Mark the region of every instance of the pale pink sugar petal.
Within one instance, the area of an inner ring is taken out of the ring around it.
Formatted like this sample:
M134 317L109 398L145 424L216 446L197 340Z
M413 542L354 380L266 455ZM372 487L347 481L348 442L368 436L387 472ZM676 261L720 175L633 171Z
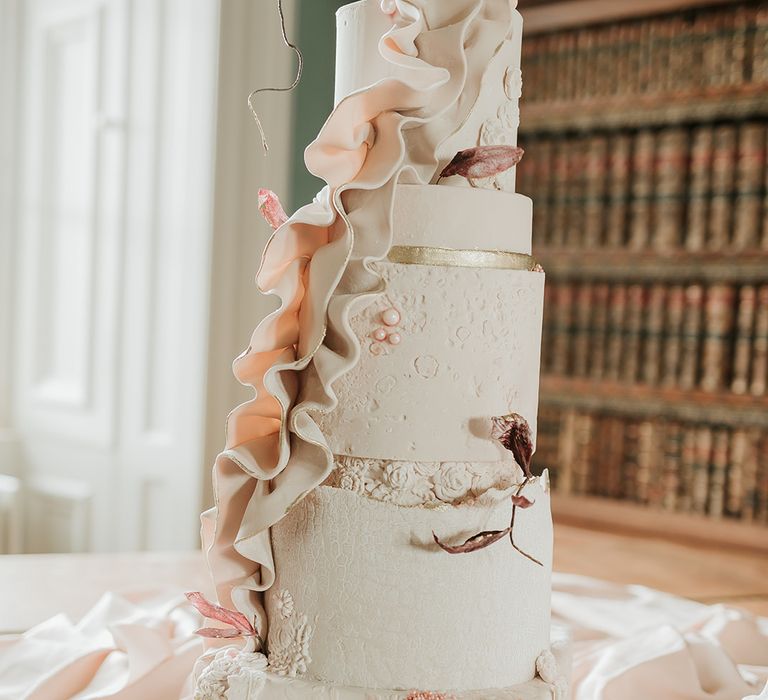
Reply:
M270 226L275 230L287 221L288 217L283 208L277 195L269 189L261 188L258 192L258 204L260 212Z
M438 546L446 552L450 554L460 554L478 551L487 547L502 539L510 533L511 528L507 528L499 531L485 531L471 537L462 544L453 546L442 543L436 534L433 531L433 537Z
M198 611L207 618L219 621L230 625L242 633L255 634L255 629L244 615L240 612L228 610L220 606L210 602L199 592L189 592L185 594L187 598Z
M475 147L458 152L440 174L440 178L458 175L470 179L480 179L494 176L511 168L518 164L522 158L524 153L523 149L515 146L496 145Z

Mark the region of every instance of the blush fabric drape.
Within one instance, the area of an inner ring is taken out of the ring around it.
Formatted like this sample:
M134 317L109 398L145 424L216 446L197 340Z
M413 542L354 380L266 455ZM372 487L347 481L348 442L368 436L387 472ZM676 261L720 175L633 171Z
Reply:
M760 618L738 608L721 605L708 606L639 586L621 586L578 576L555 573L552 602L554 623L569 625L573 637L572 700L768 700L768 618ZM191 700L190 674L203 646L193 632L203 621L185 602L182 594L133 602L109 593L77 624L59 615L16 638L0 639L0 700Z

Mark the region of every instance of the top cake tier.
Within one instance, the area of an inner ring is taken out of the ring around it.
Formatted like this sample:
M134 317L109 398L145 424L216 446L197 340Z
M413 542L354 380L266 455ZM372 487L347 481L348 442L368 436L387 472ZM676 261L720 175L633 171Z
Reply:
M511 0L500 0L484 3L479 19L463 37L463 46L456 45L456 36L445 30L462 21L461 13L469 12L467 4L448 0L410 0L401 4L388 0L361 0L340 8L337 13L337 39L335 99L337 104L346 96L388 78L410 82L414 72L407 58L416 56L431 66L443 68L453 77L464 72L464 89L458 99L467 103L439 118L441 137L437 142L428 142L434 134L428 130L417 138L424 143L415 143L409 135L406 139L409 161L422 165L425 153L434 154L442 167L450 161L457 152L474 146L516 145L522 84L520 65L522 19ZM492 189L515 192L515 168L494 177L472 182L456 176L440 182L450 186ZM397 27L407 27L410 22L431 30L427 39L423 33L418 34L411 45L396 44L385 36ZM383 57L382 48L390 53L390 58ZM436 182L439 169L430 182ZM396 60L391 60L393 49Z

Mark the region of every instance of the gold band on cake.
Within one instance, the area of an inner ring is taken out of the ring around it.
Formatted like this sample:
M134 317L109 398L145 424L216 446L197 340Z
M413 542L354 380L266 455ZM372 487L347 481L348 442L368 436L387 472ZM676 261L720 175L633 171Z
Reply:
M503 269L532 271L536 265L536 261L531 255L497 250L453 249L434 247L410 246L392 246L386 259L391 263L439 266Z

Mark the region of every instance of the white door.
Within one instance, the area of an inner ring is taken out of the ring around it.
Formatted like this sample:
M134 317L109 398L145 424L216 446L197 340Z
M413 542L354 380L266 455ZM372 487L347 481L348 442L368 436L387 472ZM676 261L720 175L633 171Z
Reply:
M22 50L19 62L19 173L14 310L13 415L22 450L25 493L25 550L33 552L195 547L203 481L208 305L214 171L218 3L209 0L22 0L17 18Z

